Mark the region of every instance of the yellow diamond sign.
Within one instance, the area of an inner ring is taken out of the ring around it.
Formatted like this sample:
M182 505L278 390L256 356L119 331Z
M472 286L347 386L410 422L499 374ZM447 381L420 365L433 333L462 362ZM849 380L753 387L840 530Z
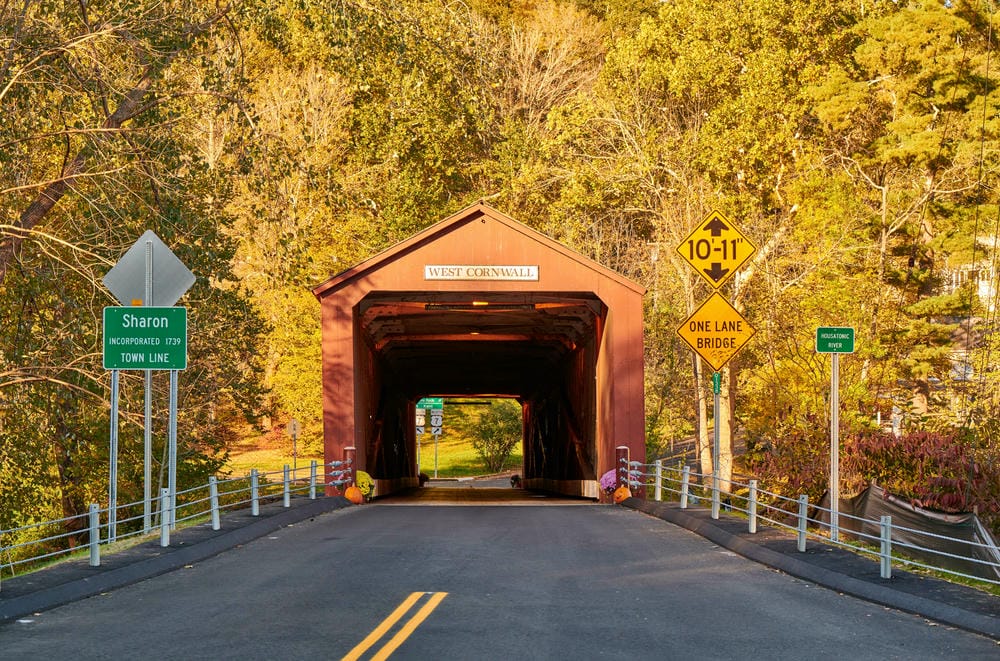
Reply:
M716 292L707 300L687 319L677 331L681 338L717 372L752 338L756 331L724 297Z
M680 255L703 277L715 288L721 287L756 251L756 246L727 218L718 211L712 211L690 234L677 248Z

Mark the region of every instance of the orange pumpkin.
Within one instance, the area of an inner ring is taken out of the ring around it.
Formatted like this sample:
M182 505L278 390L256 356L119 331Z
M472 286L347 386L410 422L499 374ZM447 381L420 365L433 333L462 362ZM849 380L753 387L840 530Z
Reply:
M619 504L621 503L632 495L628 487L624 485L617 488L614 492L613 497L614 503Z
M352 504L360 504L365 500L362 492L356 485L352 485L346 488L344 495Z

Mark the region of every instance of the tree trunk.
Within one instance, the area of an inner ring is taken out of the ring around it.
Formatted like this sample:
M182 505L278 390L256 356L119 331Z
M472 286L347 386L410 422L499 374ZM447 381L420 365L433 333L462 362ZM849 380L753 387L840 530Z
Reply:
M701 474L709 474L712 470L712 447L708 432L707 393L704 387L702 360L697 354L693 354L694 368L694 376L698 415L697 442L697 456L700 463L698 470Z
M77 176L82 173L92 151L84 146L64 167L58 178L46 186L42 191L20 216L15 225L15 232L5 237L0 243L0 284L2 284L10 266L16 258L23 240L31 231L52 209L56 204L74 184ZM125 96L116 110L106 119L101 128L112 131L121 128L122 124L135 116L140 110L142 101L152 82L151 71L148 67L143 76ZM108 140L104 136L98 140Z
M732 427L733 414L732 395L735 388L730 367L724 367L721 373L722 378L719 410L716 414L715 424L719 425L719 460L720 488L724 491L730 491L733 470Z

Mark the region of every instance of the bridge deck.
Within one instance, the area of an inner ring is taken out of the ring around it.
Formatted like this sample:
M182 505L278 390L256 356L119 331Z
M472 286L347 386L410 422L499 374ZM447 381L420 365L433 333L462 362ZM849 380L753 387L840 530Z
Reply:
M454 482L447 484L437 483L433 486L412 489L381 498L376 498L373 502L378 505L422 505L451 506L502 505L530 506L535 505L593 505L594 501L590 499L566 497L562 495L524 489L477 484L470 482Z

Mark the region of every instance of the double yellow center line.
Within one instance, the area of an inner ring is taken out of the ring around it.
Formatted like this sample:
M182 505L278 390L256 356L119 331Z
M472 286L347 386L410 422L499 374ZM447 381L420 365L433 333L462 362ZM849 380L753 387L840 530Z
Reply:
M375 644L424 597L429 594L429 598L419 609L371 659L371 661L382 661L386 659L395 651L432 612L448 594L444 592L431 593L427 592L413 592L384 620L362 641L343 657L342 661L356 661Z

